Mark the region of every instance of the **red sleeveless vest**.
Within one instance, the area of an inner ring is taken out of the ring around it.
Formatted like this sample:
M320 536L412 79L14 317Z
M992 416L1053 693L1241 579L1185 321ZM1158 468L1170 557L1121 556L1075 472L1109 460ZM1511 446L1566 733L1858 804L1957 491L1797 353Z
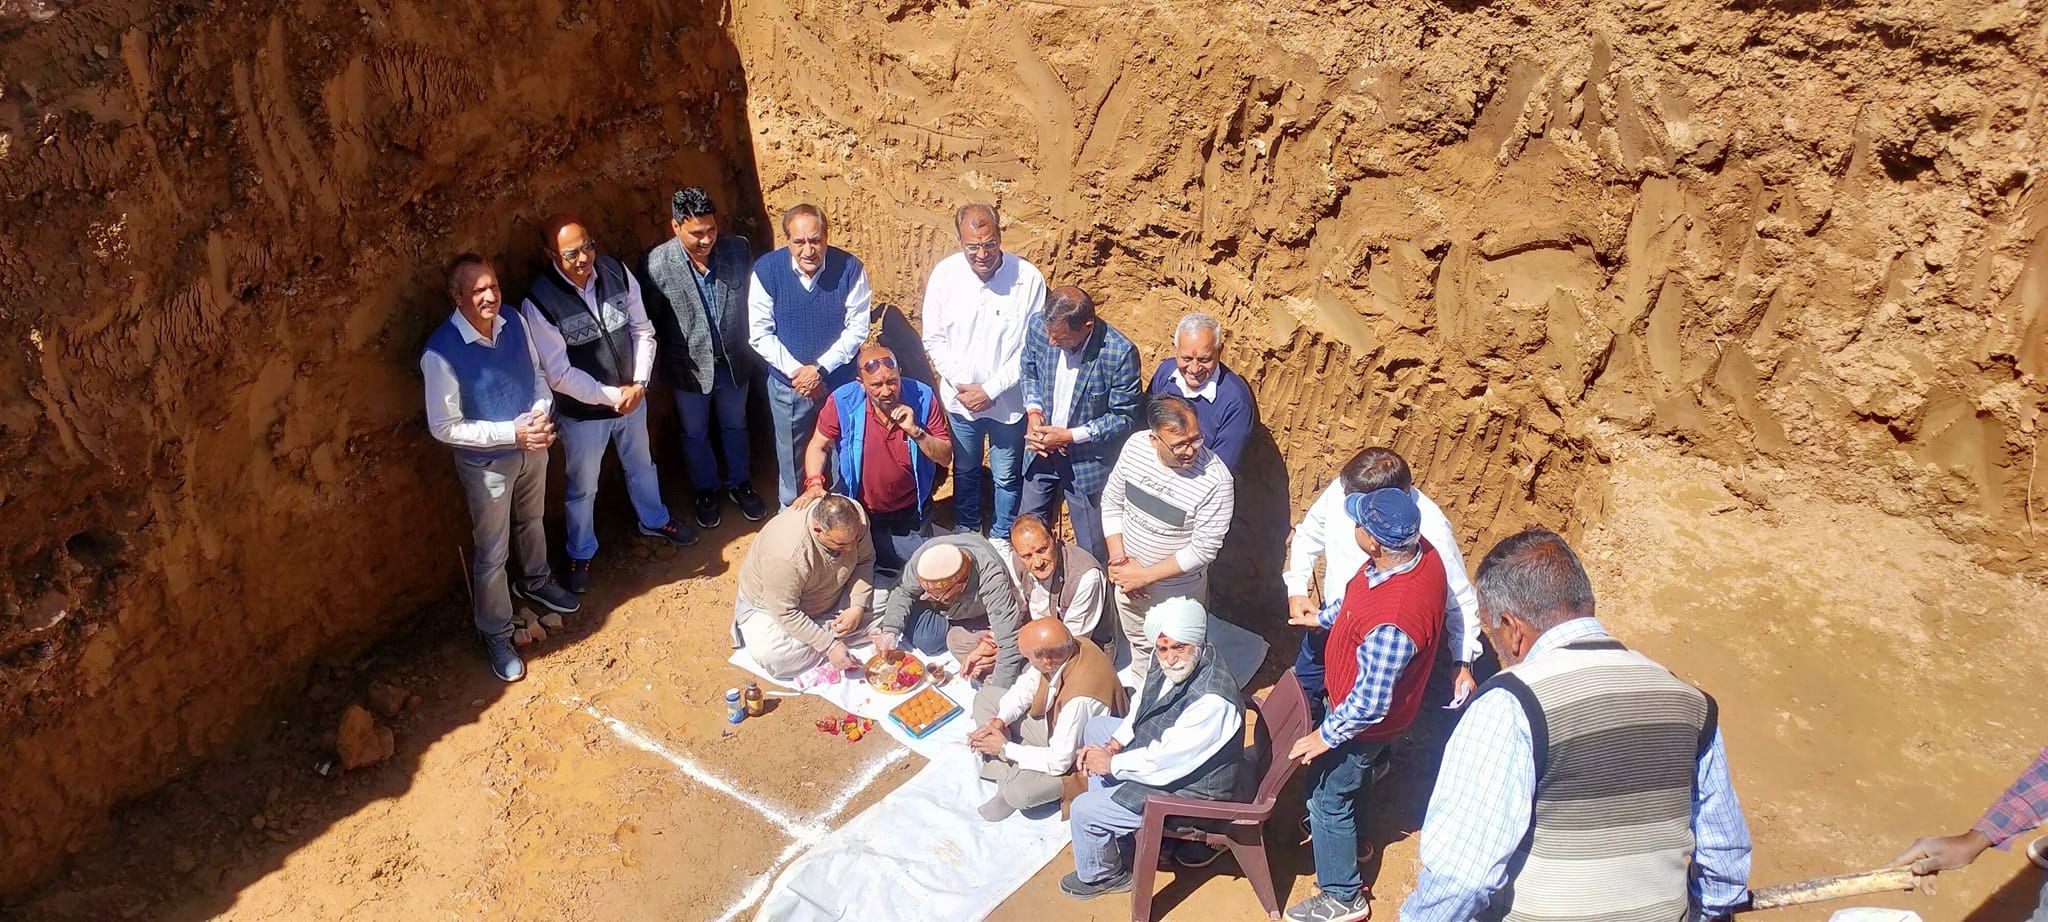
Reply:
M1328 636L1325 649L1326 684L1333 708L1350 694L1359 677L1357 650L1368 634L1378 626L1391 623L1417 645L1417 652L1397 680L1386 717L1362 731L1360 739L1376 742L1391 742L1405 732L1419 712L1444 627L1446 576L1439 554L1425 539L1421 544L1421 557L1413 568L1368 589L1368 569L1362 566L1346 587L1340 613Z

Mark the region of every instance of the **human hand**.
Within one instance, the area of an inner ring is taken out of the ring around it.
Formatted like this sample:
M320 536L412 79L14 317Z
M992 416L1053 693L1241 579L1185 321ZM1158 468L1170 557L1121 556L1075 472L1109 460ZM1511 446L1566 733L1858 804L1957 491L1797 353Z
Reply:
M1116 586L1134 597L1142 597L1139 592L1155 581L1146 568L1125 557L1111 563L1109 570L1110 578Z
M1110 772L1111 751L1104 747L1086 747L1077 754L1076 768L1087 775L1108 776Z
M980 412L986 409L991 405L992 401L982 386L977 384L957 386L956 391L962 404L971 411Z
M621 396L615 410L621 414L632 414L644 401L646 390L644 386L636 384L630 384L619 388Z
M830 623L831 630L838 636L847 636L857 629L865 613L864 609L856 607L847 609L833 619Z
M917 424L913 409L907 405L900 404L889 411L888 419L894 427L904 432L908 438L915 440L925 435L926 430Z
M820 369L815 365L803 365L791 378L792 388L807 399L818 400L823 389L823 381Z
M1981 833L1974 830L1963 834L1937 837L1924 837L1917 840L1904 852L1890 862L1887 867L1909 867L1915 875L1923 876L1961 868L1973 862L1992 842Z
M545 414L537 414L530 411L515 419L515 438L519 447L524 451L545 450L553 444L556 438L556 429L551 417Z
M975 736L971 736L968 742L971 749L986 756L1000 756L1007 742L1006 737L1000 734L981 734Z
M1290 749L1289 759L1301 761L1305 764L1329 752L1331 748L1318 732L1311 732L1296 741Z
M1122 752L1126 746L1121 742L1113 739L1103 744L1104 750L1112 755Z
M1075 442L1070 428L1046 426L1037 430L1037 445L1041 455L1063 451Z
M1458 664L1453 681L1453 695L1445 709L1457 709L1462 707L1476 689L1477 685L1470 666L1466 664Z
M871 630L869 637L870 641L879 653L886 654L893 652L897 649L898 639L895 634L877 627Z
M828 659L834 667L843 670L850 670L856 668L858 664L853 657L847 647L843 642L835 640L825 651Z
M1290 625L1313 628L1320 627L1317 607L1312 599L1306 595L1293 595L1288 598L1288 621Z
M812 482L806 486L805 490L792 502L792 507L800 509L805 508L816 501L827 493L826 489L821 482Z

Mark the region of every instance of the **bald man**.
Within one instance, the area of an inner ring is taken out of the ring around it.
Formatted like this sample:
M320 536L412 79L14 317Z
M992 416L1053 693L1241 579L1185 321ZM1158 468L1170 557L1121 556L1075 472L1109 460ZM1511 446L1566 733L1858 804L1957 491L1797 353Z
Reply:
M899 583L905 563L929 535L928 515L939 472L952 463L953 449L946 416L928 385L902 376L892 349L870 344L856 355L859 379L837 387L820 408L815 432L806 450L804 489L794 504L802 508L831 490L851 497L867 509L877 552L876 573L885 588Z
M1017 643L1030 667L1008 691L988 685L975 697L974 714L978 727L968 735L969 746L982 755L981 778L997 783L997 794L981 807L981 816L991 822L1000 821L1016 811L1060 800L1064 791L1080 792L1084 783L1069 784L1063 779L1076 778L1073 768L1087 722L1096 717L1123 716L1129 703L1109 658L1094 644L1081 642L1057 619L1038 619L1021 627Z
M560 213L543 222L541 248L551 267L536 278L521 308L545 378L554 392L565 461L567 552L569 565L562 584L578 594L588 589L592 559L598 550L593 518L598 477L606 446L616 446L641 534L680 546L696 542L696 530L672 519L663 501L648 444L644 400L656 353L655 331L645 311L638 281L616 259L598 253L595 242L577 218Z
M984 685L1011 688L1024 670L1025 660L1016 643L1024 618L1015 585L1001 557L989 541L976 534L939 535L923 544L908 560L905 583L890 595L874 637L877 647L887 652L907 642L928 656L950 651L960 662L962 676L984 679Z

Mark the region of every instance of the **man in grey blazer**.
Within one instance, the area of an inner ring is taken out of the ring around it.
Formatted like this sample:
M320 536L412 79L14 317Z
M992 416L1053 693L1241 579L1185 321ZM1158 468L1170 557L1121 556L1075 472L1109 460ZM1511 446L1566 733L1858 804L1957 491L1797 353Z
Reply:
M731 500L749 521L760 521L767 506L750 484L746 402L759 364L747 342L747 297L752 258L745 236L721 233L713 203L703 189L689 186L673 194L671 216L673 237L650 250L641 266L648 311L656 327L662 373L673 389L682 423L685 461L695 494L695 519L700 528L714 528L720 521L721 493ZM715 414L720 452L714 454L710 429Z

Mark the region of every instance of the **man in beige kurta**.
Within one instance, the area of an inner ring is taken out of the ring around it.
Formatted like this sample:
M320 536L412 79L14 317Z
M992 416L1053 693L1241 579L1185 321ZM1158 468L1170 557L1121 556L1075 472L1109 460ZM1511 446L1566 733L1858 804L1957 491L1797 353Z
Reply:
M875 551L865 514L857 504L844 496L829 495L801 508L785 508L760 530L739 570L734 623L735 645L745 648L758 664L778 679L793 679L826 660L843 669L856 664L845 643L868 627L872 605Z

